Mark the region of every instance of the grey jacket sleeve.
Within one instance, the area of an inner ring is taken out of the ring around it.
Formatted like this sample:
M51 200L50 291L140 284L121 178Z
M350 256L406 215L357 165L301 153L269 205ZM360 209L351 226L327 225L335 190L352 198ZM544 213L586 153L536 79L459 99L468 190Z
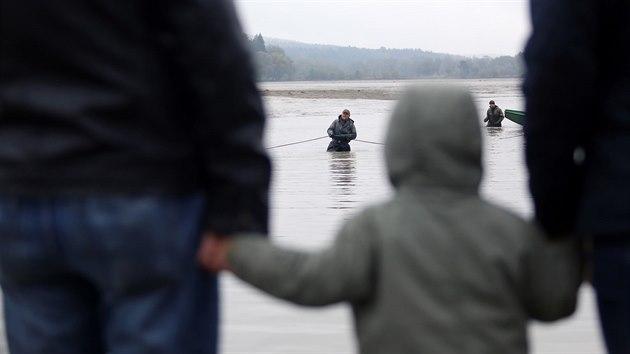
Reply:
M350 136L349 137L348 136L349 140L353 140L356 139L357 135L356 128L354 124L352 124Z
M337 120L334 120L331 124L327 130L327 133L329 137L333 137L331 136L335 135L335 129L337 124Z
M524 258L525 282L523 286L525 306L530 317L542 321L553 321L570 315L575 311L578 291L582 281L579 259L579 248L577 242L572 239L547 240L540 232L532 232L533 241Z
M350 228L345 228L330 247L318 253L308 253L281 248L273 245L266 239L249 235L235 237L229 255L230 266L235 275L266 293L300 305L321 306L340 302L357 300L367 295L372 284L373 254L373 246L368 235L352 232Z

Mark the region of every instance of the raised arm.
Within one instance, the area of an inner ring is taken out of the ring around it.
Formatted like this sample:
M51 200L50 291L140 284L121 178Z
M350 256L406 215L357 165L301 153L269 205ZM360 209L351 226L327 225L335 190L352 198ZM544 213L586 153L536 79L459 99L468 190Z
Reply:
M319 306L360 299L368 294L374 277L374 258L375 250L373 238L366 234L357 232L353 226L347 226L339 235L331 247L317 253L308 253L278 247L259 237L242 236L234 238L229 253L229 267L239 278L272 295L297 304L312 306Z

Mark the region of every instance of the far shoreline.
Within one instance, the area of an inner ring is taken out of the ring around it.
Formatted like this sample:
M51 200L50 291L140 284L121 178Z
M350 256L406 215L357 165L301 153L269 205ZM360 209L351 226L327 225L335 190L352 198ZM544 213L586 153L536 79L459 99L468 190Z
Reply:
M394 100L398 99L398 93L389 90L369 89L301 89L291 90L281 89L277 90L273 89L264 89L260 91L262 96L273 96L297 98L310 99L359 99L382 100Z
M474 78L470 79L448 78L433 78L413 79L391 80L341 80L319 81L268 81L258 82L259 91L262 96L269 96L304 99L356 99L379 100L395 100L399 99L404 87L410 84L421 83L440 83L450 82L457 84L462 84L467 86L471 81L501 81L522 80L522 78L516 77L508 77L504 78Z

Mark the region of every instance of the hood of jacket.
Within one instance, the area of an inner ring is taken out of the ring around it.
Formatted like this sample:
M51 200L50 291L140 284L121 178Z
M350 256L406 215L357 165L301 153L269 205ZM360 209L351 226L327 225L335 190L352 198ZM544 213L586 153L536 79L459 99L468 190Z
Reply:
M474 102L469 92L464 88L449 86L423 85L406 89L396 107L389 125L386 139L385 154L390 180L396 188L405 187L439 187L477 193L482 175L482 152L480 127Z

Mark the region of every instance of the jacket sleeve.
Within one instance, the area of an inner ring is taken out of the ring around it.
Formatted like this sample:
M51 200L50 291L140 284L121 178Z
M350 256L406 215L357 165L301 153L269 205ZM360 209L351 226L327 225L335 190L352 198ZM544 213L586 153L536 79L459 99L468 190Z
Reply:
M163 24L163 35L169 43L178 75L182 77L195 124L191 129L199 155L199 172L202 177L208 204L206 228L221 233L244 232L248 231L267 232L268 194L271 165L262 143L265 119L262 101L256 85L253 67L241 28L231 0L157 0Z
M351 132L349 138L349 140L353 140L356 139L357 135L356 128L353 122L351 129Z
M597 102L596 83L597 72L596 43L592 29L597 17L592 15L597 1L585 0L532 0L531 5L533 31L525 50L526 74L523 87L526 98L527 119L524 125L526 144L526 160L530 174L530 188L533 198L536 216L546 231L552 235L574 232L580 187L582 183L583 167L574 162L574 152L585 144L584 137L590 123L597 121L594 106Z
M523 260L524 280L522 287L525 308L531 318L543 321L552 321L571 315L575 310L577 301L578 291L582 281L579 257L579 248L576 240L566 238L555 240L549 240L536 228L532 228L531 234L526 236L532 237Z
M236 276L270 295L298 304L310 306L321 306L340 302L358 300L368 295L372 281L374 248L369 235L358 233L348 226L339 235L332 246L317 253L309 253L281 248L271 244L266 238L241 236L234 239L229 256L230 267Z
M333 121L327 130L327 132L328 136L332 138L335 134L335 130L337 122L337 120Z

